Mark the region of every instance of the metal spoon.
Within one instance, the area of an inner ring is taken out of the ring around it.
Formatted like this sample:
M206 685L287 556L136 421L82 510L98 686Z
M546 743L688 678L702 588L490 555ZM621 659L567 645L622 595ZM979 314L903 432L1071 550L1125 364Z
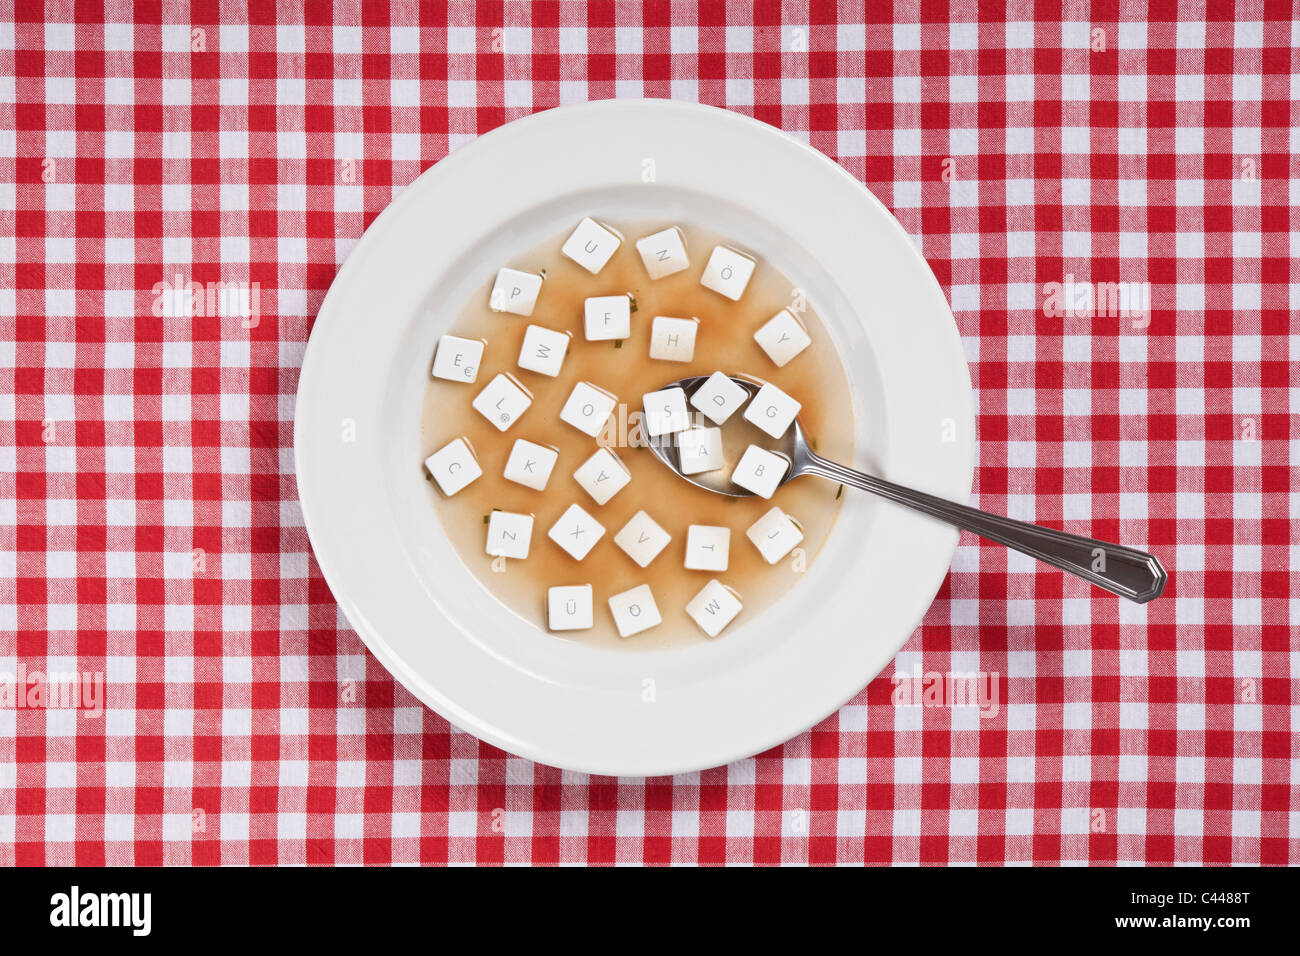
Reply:
M1161 595L1168 576L1156 557L1134 549L1003 517L917 491L826 460L811 450L797 419L781 439L774 439L748 422L737 411L723 426L724 457L733 465L748 444L756 444L787 459L791 464L781 484L808 473L860 488L1033 557L1137 603L1148 603ZM732 497L748 497L752 493L730 481L731 467L689 475L682 474L677 444L670 435L648 441L653 454L679 475L698 487ZM701 375L680 380L663 388L681 387L689 396L707 380ZM759 385L733 376L731 380L745 389L751 399L758 391Z

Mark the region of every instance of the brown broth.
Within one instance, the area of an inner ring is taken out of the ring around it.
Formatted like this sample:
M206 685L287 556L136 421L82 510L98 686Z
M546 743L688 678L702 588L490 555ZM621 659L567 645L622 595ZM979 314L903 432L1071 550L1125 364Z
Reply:
M689 485L643 447L613 447L633 477L605 506L597 506L572 474L596 450L598 442L557 418L575 383L585 380L618 396L615 421L641 409L641 396L684 377L722 371L771 382L801 402L800 424L821 455L844 461L852 459L853 429L849 386L829 333L810 307L800 314L813 343L784 367L778 369L753 339L754 331L793 300L794 285L761 259L741 300L734 303L698 283L714 244L745 248L698 227L677 223L604 221L625 240L608 264L595 276L559 253L570 230L503 264L525 271L545 270L546 277L532 317L490 311L490 281L474 295L447 333L488 342L475 384L430 378L422 412L420 461L459 435L467 438L477 456L484 475L449 499L429 480L430 499L457 554L486 588L514 612L546 632L546 588L556 585L592 584L595 627L550 635L602 646L646 648L708 639L683 608L712 577L738 592L745 608L716 639L723 639L790 589L820 550L840 509L839 487L817 478L802 478L780 487L771 499L726 497ZM635 297L631 337L618 346L612 341L587 342L583 335L583 299L626 292ZM503 434L471 407L471 401L499 372L510 373L533 394L532 406ZM497 562L485 554L486 517L494 508L535 515L529 558ZM775 565L767 565L744 532L775 504L796 520L805 534L800 547ZM673 276L651 281L634 246L637 239L675 224L684 232L692 265ZM557 378L521 369L515 364L529 323L572 333L570 348ZM517 437L556 448L560 454L545 491L529 489L503 478L505 462ZM663 620L659 626L626 639L619 638L607 603L609 596L642 584L650 585ZM650 324L656 315L700 319L693 362L683 363L649 359ZM689 524L728 526L732 531L727 572L685 570L683 564ZM605 534L583 561L576 561L546 536L550 526L575 502L605 527ZM672 541L645 569L640 568L612 541L618 530L641 509L672 535Z

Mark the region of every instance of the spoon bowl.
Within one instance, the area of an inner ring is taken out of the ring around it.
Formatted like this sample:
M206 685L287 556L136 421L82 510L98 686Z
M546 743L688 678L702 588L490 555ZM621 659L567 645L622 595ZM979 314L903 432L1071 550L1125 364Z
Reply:
M775 439L735 413L721 426L715 426L700 413L692 409L692 417L697 417L701 426L720 427L723 441L723 463L717 469L685 475L681 467L677 432L647 438L647 444L653 454L686 481L703 489L731 497L751 497L754 493L731 482L731 471L748 445L753 444L780 455L793 463L797 447L807 443L797 420L781 439ZM707 376L691 376L666 385L663 389L682 388L688 399L707 381ZM746 402L755 396L762 384L732 375L731 380L747 392ZM790 467L783 478L782 484L794 477L795 471Z
M780 438L775 438L736 412L723 425L715 425L699 412L692 409L692 415L698 418L699 424L691 427L721 428L723 436L723 464L711 471L695 472L693 476L682 473L678 442L679 431L645 439L653 455L692 485L733 498L752 498L755 494L731 481L732 470L749 445L756 445L787 460L791 464L781 479L781 485L805 473L794 466L805 458L810 446L797 418ZM694 375L664 385L663 389L682 389L688 399L708 380L708 376ZM746 403L757 394L763 383L732 375L730 379L746 391Z

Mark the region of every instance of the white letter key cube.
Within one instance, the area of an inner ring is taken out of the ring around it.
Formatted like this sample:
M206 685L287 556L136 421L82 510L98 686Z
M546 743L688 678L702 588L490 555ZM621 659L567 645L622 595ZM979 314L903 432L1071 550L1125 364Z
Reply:
M432 454L425 461L426 466L444 494L449 497L454 495L481 476L482 472L471 446L465 438L459 437Z
M755 268L756 263L754 259L726 246L719 245L714 248L701 278L701 284L734 301L739 301Z
M778 507L773 507L746 530L746 535L769 564L774 564L783 558L803 540L802 531L794 521Z
M645 511L641 510L636 513L615 536L613 540L637 565L643 568L647 567L671 541L671 535L655 522Z
M715 637L742 611L742 602L734 591L713 578L687 605L685 610L709 637Z
M548 531L548 537L579 562L585 557L605 533L605 528L577 504L572 504Z
M811 344L811 339L802 323L789 309L783 309L754 333L755 340L777 366L782 367Z
M442 335L439 340L432 368L432 376L454 382L473 383L476 379L486 343L481 340L467 339L451 335Z
M651 280L656 280L677 273L689 267L689 261L682 232L676 227L671 227L640 239L635 244Z
M541 445L522 439L517 439L512 447L505 466L503 476L508 480L539 491L544 490L558 457L557 451L553 448Z
M498 273L490 295L489 306L493 311L506 312L523 316L530 316L534 310L543 282L542 275L529 273L503 267Z
M621 637L628 637L649 629L661 623L661 617L649 585L641 585L610 597L608 603Z
M715 470L725 465L723 454L722 433L720 428L702 426L687 429L678 434L678 453L681 472L688 475Z
M735 467L731 476L732 482L764 498L770 498L779 485L789 465L788 460L784 457L755 445L750 444Z
M690 425L687 409L685 392L679 386L644 394L643 403L646 433L652 437L683 431Z
M567 332L558 331L531 324L526 329L517 362L520 368L552 377L559 375L569 344L570 336Z
M630 337L631 298L626 294L589 297L584 300L584 326L585 338L589 341L620 340Z
M743 404L748 396L748 392L721 371L712 373L705 382L696 388L690 399L690 404L702 412L715 424L722 425Z
M780 438L794 421L802 405L772 384L768 383L763 385L745 409L743 417L774 438Z
M730 528L721 526L689 525L687 535L685 561L685 569L724 572L728 569L729 557Z
M588 217L583 219L562 246L561 252L566 256L593 274L599 273L621 244L621 236Z
M532 395L510 376L499 372L474 399L471 405L478 411L500 431L505 432L532 403Z
M585 381L577 382L560 413L560 419L593 438L599 434L607 422L617 403L615 396Z
M574 473L574 478L587 492L598 505L604 505L631 480L629 471L617 456L607 448L600 448L581 465Z
M650 349L650 358L660 360L682 362L689 362L693 360L697 332L699 323L697 318L677 318L657 315L652 322Z
M580 630L589 629L593 626L594 612L592 586L587 584L583 585L552 587L548 589L548 622L550 630L555 631Z
M487 555L519 559L527 558L530 548L531 536L534 520L533 516L497 510L491 513L489 520L486 547Z

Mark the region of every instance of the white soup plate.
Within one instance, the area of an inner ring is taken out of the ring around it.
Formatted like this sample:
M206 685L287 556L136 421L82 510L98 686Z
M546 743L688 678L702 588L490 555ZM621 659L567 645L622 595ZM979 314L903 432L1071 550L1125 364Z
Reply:
M435 345L467 300L510 258L575 225L583 217L679 221L727 235L800 285L835 340L854 396L855 466L952 500L968 500L973 471L974 417L968 369L950 309L930 269L895 219L865 188L823 154L767 125L720 109L662 100L623 100L562 107L511 123L462 147L421 175L372 224L342 267L315 320L299 381L295 425L296 472L304 519L322 573L353 627L376 657L415 696L456 725L511 753L571 770L614 775L665 775L724 764L780 744L832 714L882 671L917 626L948 569L958 536L954 528L847 488L840 517L805 577L761 616L713 640L638 652L552 638L505 609L463 565L445 537L420 467L420 414Z

